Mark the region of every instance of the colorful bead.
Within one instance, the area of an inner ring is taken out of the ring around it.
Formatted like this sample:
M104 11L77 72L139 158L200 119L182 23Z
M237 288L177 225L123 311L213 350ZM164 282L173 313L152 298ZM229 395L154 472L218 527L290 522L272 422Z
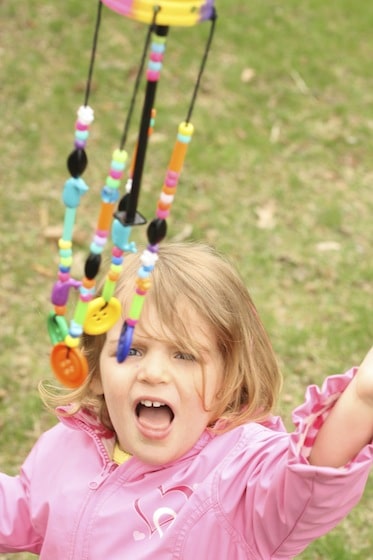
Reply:
M150 82L155 82L159 80L163 64L163 58L166 46L166 37L162 37L154 33L153 34L151 46L151 51L149 56L147 73L146 74L147 80Z
M93 121L94 119L94 112L92 108L89 106L85 105L80 107L79 108L77 112L78 120L81 124L89 126Z
M55 305L54 308L55 314L59 316L64 316L66 312L66 306L59 306Z
M80 204L80 198L90 189L87 185L84 180L78 177L72 177L66 181L63 190L63 196L62 194L63 201L66 207L71 208L77 208Z
M87 287L88 280L91 280L92 282L91 286L94 285L93 279L97 276L101 263L101 256L97 254L93 253L91 253L86 260L85 265L85 270L84 268L86 279L82 281Z
M87 310L87 303L82 301L80 298L78 302L75 309L73 318L76 323L83 325L84 323Z
M88 106L82 106L78 109L77 114L78 118L75 124L75 134L74 145L76 149L80 151L84 151L89 135L89 125L93 122L94 118L94 113L92 108ZM75 177L75 172L71 174ZM70 170L69 162L68 164L69 170ZM85 166L83 170L84 172Z
M129 318L132 319L138 320L141 314L142 308L144 304L144 297L139 295L135 293L132 300L130 309L129 314Z
M70 323L70 327L69 334L74 337L79 337L82 335L83 331L82 325L77 323L73 320Z
M66 346L70 348L77 348L79 345L79 338L74 337L69 334L65 337L64 343L65 341Z
M67 162L67 166L70 173L73 177L77 177L81 175L85 170L88 164L88 160L84 149L78 147L72 151L68 158Z
M114 296L116 285L116 280L111 280L108 276L105 281L104 287L102 293L102 298L106 301L104 302L109 302L112 298Z

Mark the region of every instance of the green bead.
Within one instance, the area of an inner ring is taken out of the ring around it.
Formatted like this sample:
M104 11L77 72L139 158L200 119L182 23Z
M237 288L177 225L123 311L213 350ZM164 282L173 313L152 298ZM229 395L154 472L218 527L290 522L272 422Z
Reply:
M85 302L81 300L79 300L76 306L73 319L77 324L82 325L84 324L88 306L88 302Z
M144 295L135 294L131 303L130 311L129 313L129 317L133 320L138 320L141 314L142 309L145 299Z
M117 283L108 279L105 282L103 289L102 296L105 301L108 302L110 301L114 294L115 288Z

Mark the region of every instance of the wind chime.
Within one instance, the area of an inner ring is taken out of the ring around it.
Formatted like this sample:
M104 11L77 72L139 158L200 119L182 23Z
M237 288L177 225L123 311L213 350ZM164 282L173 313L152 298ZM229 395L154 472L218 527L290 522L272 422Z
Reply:
M217 16L213 0L99 0L84 102L77 112L73 150L67 158L67 167L71 177L65 182L62 195L65 211L62 236L58 243L59 255L58 276L52 290L51 299L53 308L48 317L48 332L52 342L51 363L55 377L66 387L75 388L83 384L88 377L88 363L80 348L82 334L98 335L107 332L120 318L121 306L114 293L126 253L136 251L135 243L130 241L131 228L147 222L137 209L148 141L154 127L156 89L160 78L169 30L171 26L192 26L205 21L210 21L210 30L186 117L179 127L163 185L156 207L155 216L147 227L147 246L140 258L141 263L128 316L124 321L117 350L117 361L125 361L131 346L134 329L139 319L146 295L151 285L151 274L158 258L158 249L167 232L167 221L174 199L185 158L194 130L191 120L197 94L213 37ZM80 204L80 199L89 189L82 176L89 162L85 150L94 113L89 104L91 84L102 18L103 5L119 14L149 25L128 111L119 145L112 155L109 172L101 192L101 201L96 227L85 264L83 277L80 281L70 276L73 258L72 242L77 210ZM147 55L146 86L136 148L129 171L125 194L120 197L120 189L128 158L125 146L136 97L145 67ZM107 273L101 295L96 297L96 278L100 269L102 254L110 237L112 242L110 267ZM79 297L70 322L66 320L68 298L72 289L78 290Z

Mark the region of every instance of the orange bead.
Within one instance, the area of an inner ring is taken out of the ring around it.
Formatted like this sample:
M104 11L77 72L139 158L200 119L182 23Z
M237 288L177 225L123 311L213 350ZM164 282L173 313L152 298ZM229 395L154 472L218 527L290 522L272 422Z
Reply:
M177 187L170 187L164 184L162 188L162 192L164 192L166 194L174 195L176 193Z
M65 315L66 311L66 306L54 306L54 310L56 314L56 315L63 316Z
M93 288L95 285L95 280L93 279L89 279L85 277L84 277L82 281L82 286L88 289Z
M169 210L171 208L172 204L170 203L165 203L161 201L158 201L157 206L158 209L163 210Z
M112 222L113 216L114 205L115 204L102 202L101 204L99 218L98 217L97 229L100 230L106 231L110 230L110 227Z
M136 286L141 290L145 292L147 292L149 289L151 285L151 280L148 278L140 279L139 277L136 281Z
M180 172L183 166L183 165L188 147L188 144L177 141L175 144L174 148L169 165L169 169L176 172Z
M119 273L111 270L109 270L108 275L108 279L113 282L115 282L117 281L119 277Z

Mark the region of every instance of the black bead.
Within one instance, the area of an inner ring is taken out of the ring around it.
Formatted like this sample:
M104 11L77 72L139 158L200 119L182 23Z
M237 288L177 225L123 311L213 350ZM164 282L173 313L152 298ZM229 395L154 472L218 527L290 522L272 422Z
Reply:
M149 224L147 231L147 236L148 240L151 245L155 245L162 241L165 237L167 232L167 223L165 219L155 218Z
M67 162L67 166L69 171L72 176L76 178L83 174L86 168L88 163L88 159L85 150L81 148L77 148L72 151L68 157Z
M91 280L95 278L98 273L101 263L101 255L99 254L90 253L85 263L85 268L84 270L86 278L90 279Z

